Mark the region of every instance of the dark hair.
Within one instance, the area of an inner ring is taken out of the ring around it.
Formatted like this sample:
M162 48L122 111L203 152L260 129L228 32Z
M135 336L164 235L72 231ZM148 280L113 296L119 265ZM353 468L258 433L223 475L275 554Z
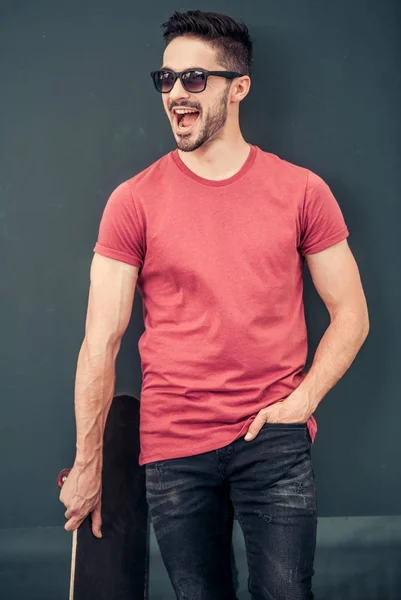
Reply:
M208 42L216 51L218 61L224 69L250 75L252 64L252 41L247 27L242 21L238 22L228 16L218 13L196 10L183 13L176 11L167 22L163 23L161 27L165 29L163 36L166 46L174 39L179 36L188 35Z

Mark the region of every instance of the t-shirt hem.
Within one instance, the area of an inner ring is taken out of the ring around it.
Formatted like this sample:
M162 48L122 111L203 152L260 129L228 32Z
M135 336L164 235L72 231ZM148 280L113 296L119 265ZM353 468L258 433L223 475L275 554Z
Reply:
M190 453L182 450L162 455L158 452L145 455L140 459L140 465L161 460L168 460L172 459L192 456L201 453L212 451L223 447L231 443L240 437L247 428L243 426L240 431L233 437L219 441L208 442L207 444L191 445Z
M96 253L105 257L117 260L121 262L127 263L132 266L141 267L141 262L137 259L120 251L113 249L108 248L98 243L97 242L93 250Z
M345 239L349 236L349 232L347 226L339 232L329 237L322 241L310 246L303 251L303 256L320 252Z
M142 466L149 463L173 459L193 456L197 454L213 451L231 444L242 436L244 437L249 427L255 416L252 416L245 421L239 432L232 437L223 440L222 438L220 442L216 441L198 445L191 445L191 449L189 453L183 450L164 454L157 452L150 454L141 454L139 458L139 465ZM317 430L317 424L313 415L308 420L307 425L311 438L312 444L314 443Z

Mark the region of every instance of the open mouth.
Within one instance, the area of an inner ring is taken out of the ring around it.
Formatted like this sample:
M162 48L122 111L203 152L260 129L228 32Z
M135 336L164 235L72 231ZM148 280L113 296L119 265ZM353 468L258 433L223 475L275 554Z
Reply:
M175 127L178 133L188 133L193 127L197 121L200 114L198 110L194 109L189 109L184 108L180 109L174 109L174 119Z

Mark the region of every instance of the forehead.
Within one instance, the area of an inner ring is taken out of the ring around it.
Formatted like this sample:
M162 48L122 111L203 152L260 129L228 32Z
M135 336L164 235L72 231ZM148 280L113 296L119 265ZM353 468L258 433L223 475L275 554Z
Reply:
M216 61L216 52L210 45L198 39L188 36L181 36L174 39L167 47L164 52L163 59L163 68L168 68L177 71L182 71L186 69L195 67L202 68L209 70L215 70L222 67Z

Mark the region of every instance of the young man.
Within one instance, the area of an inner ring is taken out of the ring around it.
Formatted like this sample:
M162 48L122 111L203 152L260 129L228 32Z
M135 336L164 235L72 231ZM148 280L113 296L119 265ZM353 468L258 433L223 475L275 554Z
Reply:
M239 106L250 90L252 43L246 26L222 15L192 11L174 14L164 26L166 46L162 68L152 73L153 82L161 97L178 147L142 172L118 186L109 199L102 218L92 266L86 332L78 360L75 401L77 432L77 452L74 467L60 495L66 507L67 530L76 529L87 514L92 513L94 535L101 536L101 452L104 423L113 395L116 358L125 329L129 323L136 284L143 298L145 331L138 344L142 365L140 464L146 465L147 497L159 546L178 600L230 600L234 598L226 533L227 488L244 534L249 567L249 589L253 600L304 600L314 598L311 589L317 523L315 489L310 450L317 429L313 414L320 401L349 368L368 333L368 312L357 266L347 243L348 230L339 207L328 186L313 172L292 164L245 141L239 126ZM304 260L331 319L307 374L304 370L308 351L302 296L302 279Z

